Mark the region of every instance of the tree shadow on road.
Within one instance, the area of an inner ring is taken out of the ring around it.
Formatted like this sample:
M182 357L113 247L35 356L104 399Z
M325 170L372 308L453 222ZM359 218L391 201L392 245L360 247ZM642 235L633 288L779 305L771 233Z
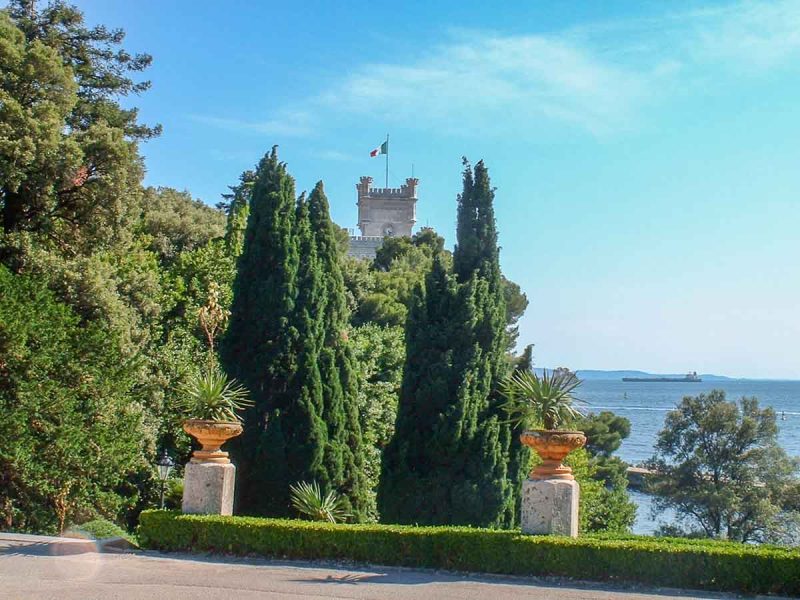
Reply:
M72 556L99 552L98 547L93 541L87 540L76 540L70 541L26 542L3 542L0 546L0 558L7 556L48 556L52 557L61 556Z
M591 582L549 577L520 576L436 571L429 569L344 563L333 561L296 561L253 556L247 557L217 554L164 553L146 550L143 555L158 559L171 559L199 563L240 565L271 568L290 568L298 570L298 577L289 580L299 584L325 584L347 586L372 585L402 585L406 586L437 584L483 584L552 589L554 597L561 596L555 590L583 592L590 594L605 593L625 593L674 598L725 599L737 598L737 595L707 591L694 591L651 587L633 582ZM487 594L491 593L487 587Z
M549 588L555 590L595 593L609 592L641 594L674 598L728 599L735 597L724 593L691 591L672 589L656 589L631 582L589 582L547 577L529 577L483 574L464 574L397 568L369 568L357 573L346 572L341 575L329 575L322 577L297 578L292 581L299 583L349 585L407 585L450 584L454 583L499 585L521 587ZM309 568L324 568L309 564Z

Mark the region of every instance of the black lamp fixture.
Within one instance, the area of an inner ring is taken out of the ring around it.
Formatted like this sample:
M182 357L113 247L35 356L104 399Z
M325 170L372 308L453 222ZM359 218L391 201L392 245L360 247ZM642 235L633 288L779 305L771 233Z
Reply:
M160 508L164 509L164 489L165 483L169 476L171 469L176 465L165 449L162 454L156 462L158 469L159 478L161 483L160 502Z

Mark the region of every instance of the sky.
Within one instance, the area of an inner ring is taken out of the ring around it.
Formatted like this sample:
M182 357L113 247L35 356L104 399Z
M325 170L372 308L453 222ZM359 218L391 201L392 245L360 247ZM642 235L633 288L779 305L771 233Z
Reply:
M127 50L152 53L151 90L132 100L146 123L162 123L163 136L144 145L148 185L182 188L211 205L276 143L301 191L323 179L336 223L356 227L356 182L367 174L383 185L384 161L368 154L390 134L390 186L398 187L412 172L420 179L417 226L432 226L453 246L462 156L486 162L493 182L503 271L526 292L531 304L521 322L520 344L533 343L536 366L582 369L636 369L667 373L692 371L758 378L800 378L800 1L744 2L520 2L499 8L488 2L252 2L79 0L89 22L125 28Z

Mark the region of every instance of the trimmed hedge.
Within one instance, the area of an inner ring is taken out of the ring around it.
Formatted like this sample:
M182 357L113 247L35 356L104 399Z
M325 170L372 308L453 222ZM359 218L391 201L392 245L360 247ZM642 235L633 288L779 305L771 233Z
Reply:
M138 536L143 547L167 551L202 551L301 559L342 559L368 563L502 574L569 577L584 580L627 581L672 587L792 595L800 595L800 551L788 548L752 546L729 542L625 536L616 539L605 536L570 538L550 536L522 536L519 532L460 527L415 527L411 526L331 524L295 520L189 515L164 511L141 512Z

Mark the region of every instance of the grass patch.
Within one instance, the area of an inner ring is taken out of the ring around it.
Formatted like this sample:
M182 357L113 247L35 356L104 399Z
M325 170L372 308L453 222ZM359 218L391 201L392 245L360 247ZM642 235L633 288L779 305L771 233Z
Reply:
M341 559L367 563L502 574L567 577L586 580L639 582L658 586L793 595L800 595L800 551L781 547L751 546L729 542L632 536L588 536L576 539L551 536L522 536L519 532L460 527L416 527L410 526L333 524L294 520L190 515L164 511L146 511L141 514L138 537L144 547L168 551L197 551L301 559Z
M66 533L68 535L96 540L118 537L123 538L135 546L139 546L135 537L117 525L105 519L96 519L79 525L76 525L69 528Z

